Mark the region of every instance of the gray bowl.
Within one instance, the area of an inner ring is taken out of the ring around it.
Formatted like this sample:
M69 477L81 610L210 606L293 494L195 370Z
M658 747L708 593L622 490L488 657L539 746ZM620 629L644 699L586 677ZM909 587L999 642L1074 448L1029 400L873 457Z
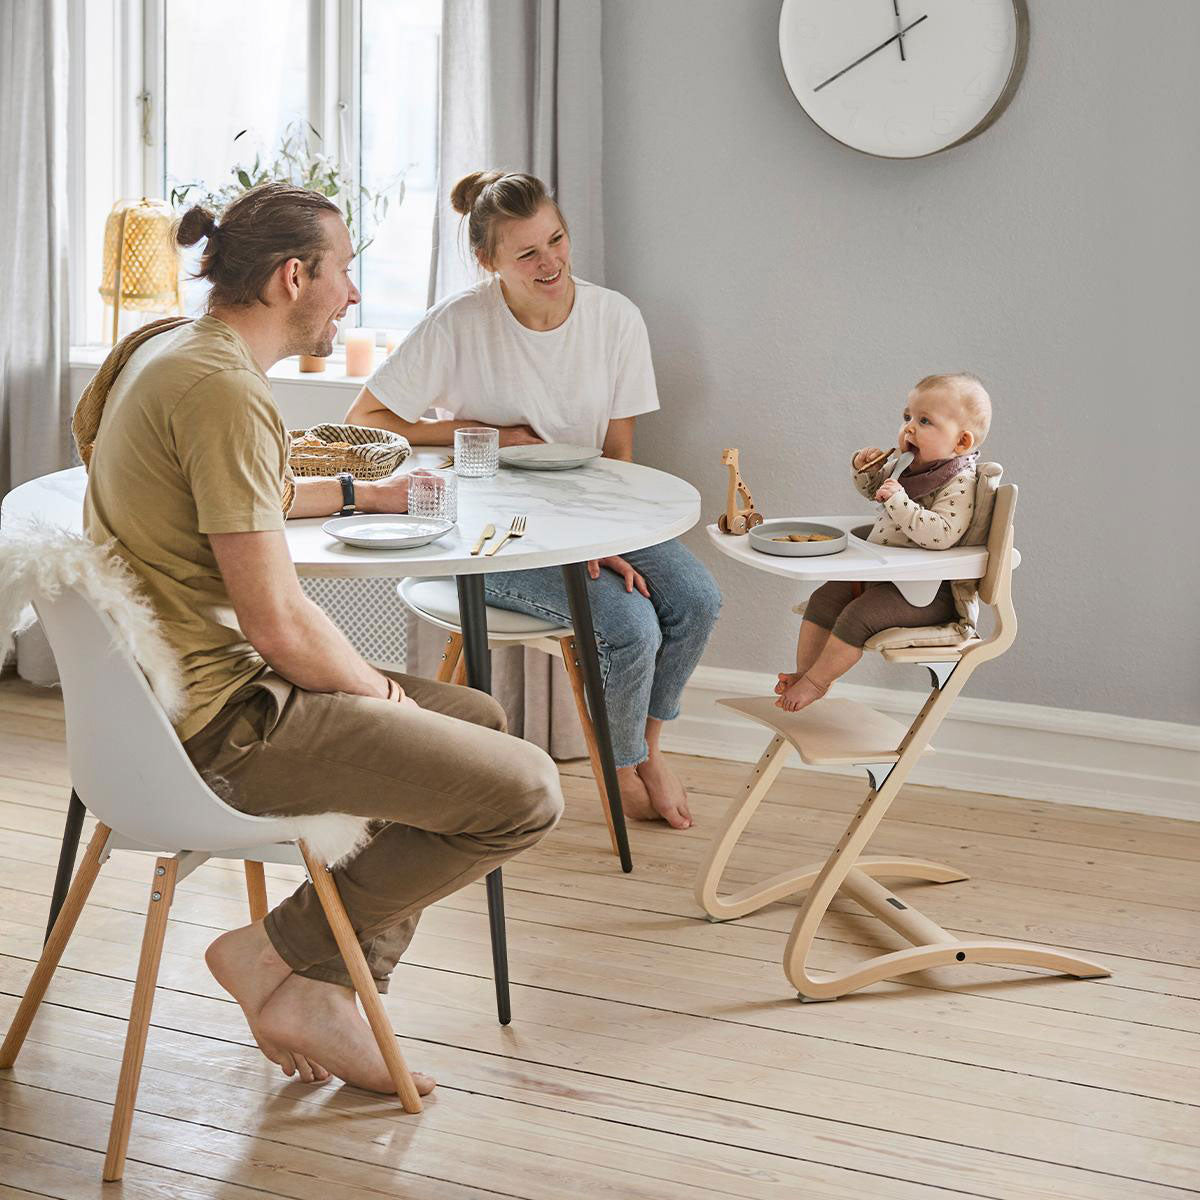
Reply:
M839 528L814 522L786 519L777 519L766 521L750 530L748 535L751 547L757 551L783 557L801 557L830 555L845 549L848 542L847 533ZM807 542L777 541L773 540L791 534L824 534L832 540Z

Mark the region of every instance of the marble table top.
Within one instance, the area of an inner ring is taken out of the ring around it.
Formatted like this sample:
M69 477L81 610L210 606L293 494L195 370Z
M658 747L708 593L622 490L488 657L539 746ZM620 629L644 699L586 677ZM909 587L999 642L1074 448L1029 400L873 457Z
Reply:
M678 537L699 520L700 496L688 482L652 468L601 458L586 466L568 471L536 472L503 467L491 479L459 479L458 527L436 543L412 550L360 549L344 545L322 530L323 518L287 521L284 532L299 575L410 577L467 574L563 565L632 551ZM80 532L86 477L81 467L46 475L22 485L4 497L0 515L5 526L31 517L70 531ZM486 523L495 523L498 535L507 529L513 515L527 515L526 536L508 543L495 557L470 556L469 551ZM445 452L421 450L402 469L437 466Z

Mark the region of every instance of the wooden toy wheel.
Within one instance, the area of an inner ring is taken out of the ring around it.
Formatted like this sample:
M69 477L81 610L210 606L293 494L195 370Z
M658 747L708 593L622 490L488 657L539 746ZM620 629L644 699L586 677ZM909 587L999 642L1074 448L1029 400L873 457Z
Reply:
M751 529L763 523L764 519L763 515L756 511L749 514L746 519L747 529Z
M746 533L747 529L747 518L742 514L737 514L729 524L729 532L738 535Z
M724 534L729 534L730 531L728 521L726 514L722 513L719 516L717 520L718 530Z

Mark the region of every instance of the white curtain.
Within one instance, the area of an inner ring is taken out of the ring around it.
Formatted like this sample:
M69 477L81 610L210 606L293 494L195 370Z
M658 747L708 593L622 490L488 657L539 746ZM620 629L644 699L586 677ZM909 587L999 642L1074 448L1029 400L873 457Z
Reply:
M66 134L67 130L67 0L5 0L0 5L0 205L0 463L0 495L30 478L69 466L73 460L68 387Z
M603 283L602 171L601 5L595 0L443 0L439 189L429 296L431 304L477 281L479 274L448 198L455 180L470 172L492 168L536 174L552 190L570 226L574 274L581 278ZM514 648L493 653L493 691L506 710L512 732L548 750L556 758L582 757L586 752L571 691L560 661L539 652ZM418 669L425 670L440 657L443 642L426 627L414 638Z

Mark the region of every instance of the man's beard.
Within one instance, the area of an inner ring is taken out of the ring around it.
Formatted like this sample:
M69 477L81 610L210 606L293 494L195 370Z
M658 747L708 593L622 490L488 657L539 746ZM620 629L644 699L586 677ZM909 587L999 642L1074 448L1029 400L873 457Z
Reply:
M288 354L299 354L322 358L329 357L333 351L333 338L327 332L331 318L310 313L297 313L290 323L290 334L288 344Z

